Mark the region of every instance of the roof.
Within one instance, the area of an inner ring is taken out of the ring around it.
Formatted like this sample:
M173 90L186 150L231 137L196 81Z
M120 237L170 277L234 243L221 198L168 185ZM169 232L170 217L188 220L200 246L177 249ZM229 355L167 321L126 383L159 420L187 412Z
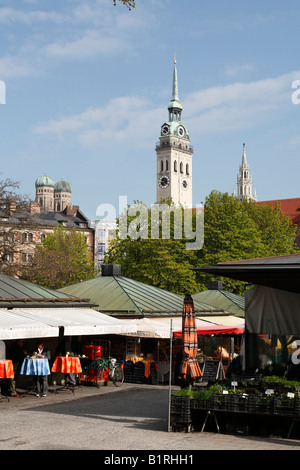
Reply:
M191 295L195 301L201 301L214 307L223 309L239 317L244 317L245 309L245 304L244 297L239 295L235 294L222 290L215 289L211 290L210 289Z
M24 227L26 225L27 230L31 226L37 226L49 227L53 228L62 222L66 228L80 228L81 224L85 224L87 229L89 221L87 217L78 209L75 214L69 214L66 209L62 212L46 211L41 211L37 213L27 211L21 212L14 212L9 216L5 213L2 214L5 215L5 221L2 220L1 223L11 225L19 225ZM1 216L1 209L0 211L0 218Z
M178 81L177 76L176 61L174 61L173 77L172 92L172 96L171 100L168 105L168 109L176 108L177 109L182 109L182 106L179 99L178 92Z
M249 283L256 284L297 293L300 293L300 253L296 254L254 259L234 261L221 263L214 266L207 266L194 269L216 276L227 277Z
M281 209L286 216L288 216L293 223L300 223L300 198L293 198L289 199L274 200L264 201L260 201L256 203L260 205L265 204L269 204L274 208L277 203L280 205Z
M53 179L45 174L41 176L36 180L35 185L36 187L45 186L54 187L55 183Z
M105 313L120 317L125 315L125 317L166 316L182 315L183 303L183 296L121 276L99 276L99 277L69 286L60 289L58 291L72 296L88 298L93 302L99 306L96 308ZM199 301L194 302L196 313L207 314L221 315L228 312Z
M95 305L85 299L78 299L57 291L54 291L20 279L0 274L0 340L22 338L53 337L59 337L59 329L63 326L65 335L92 335L136 333L136 326L109 316L94 310Z
M71 193L72 192L71 187L69 183L63 180L60 180L62 181L57 182L54 187L54 191L57 192L67 192Z
M44 307L56 306L63 307L94 306L94 304L86 299L71 298L67 295L60 292L43 287L33 283L10 276L2 274L0 274L0 308L29 307L35 307L33 306Z

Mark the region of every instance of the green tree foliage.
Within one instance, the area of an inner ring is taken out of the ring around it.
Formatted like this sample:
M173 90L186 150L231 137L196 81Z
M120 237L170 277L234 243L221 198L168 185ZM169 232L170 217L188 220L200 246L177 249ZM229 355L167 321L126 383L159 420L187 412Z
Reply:
M268 205L260 205L254 202L245 201L241 202L226 193L214 191L206 198L204 206L205 217L204 224L204 247L197 251L186 249L186 238L176 239L174 235L174 222L171 217L171 234L170 239L150 239L153 228L149 211L147 229L141 227L141 236L134 240L128 236L124 239L117 238L111 242L111 246L104 262L121 264L123 275L182 295L188 292L192 294L207 288L207 284L211 276L192 270L197 267L215 265L220 262L290 254L297 252L295 245L296 227L291 226L289 218L283 214L278 205L274 208ZM243 282L222 278L223 284L225 290L242 294L246 286ZM128 217L128 228L133 219Z
M190 269L193 257L193 254L185 249L186 240L183 238L177 240L174 236L174 220L172 211L170 217L170 238L162 236L163 227L161 213L158 225L159 238L153 239L155 230L157 227L155 223L151 222L151 214L150 209L146 210L146 222L137 224L139 231L135 239L129 236L124 239L117 238L112 240L109 251L106 256L105 263L112 264L121 264L122 268L122 274L127 277L176 293L183 294L192 290L197 291L197 285L195 279L195 273ZM133 222L138 220L139 214L136 218L129 213L127 220L127 233L129 233Z
M279 205L273 208L267 204L258 204L252 201L245 200L242 202L227 193L212 191L205 201L204 248L198 252L198 266L214 265L220 262L267 257L271 256L291 254L298 251L295 245L296 227L291 225L289 218L282 213ZM226 278L222 278L224 289L237 293L242 294L246 286L244 283ZM209 276L202 274L198 274L199 287L204 290Z
M19 194L18 190L20 186L20 183L8 178L4 180L0 180L0 272L9 275L17 275L18 271L18 268L14 260L16 256L20 251L21 247L21 233L28 225L29 210L30 204L30 200L28 196ZM16 223L11 220L19 221Z
M22 278L27 279L38 284L49 288L56 289L95 277L94 265L91 252L86 242L84 234L77 232L74 228L70 231L59 225L53 232L43 239L42 243L36 246L32 265L23 270L21 274Z

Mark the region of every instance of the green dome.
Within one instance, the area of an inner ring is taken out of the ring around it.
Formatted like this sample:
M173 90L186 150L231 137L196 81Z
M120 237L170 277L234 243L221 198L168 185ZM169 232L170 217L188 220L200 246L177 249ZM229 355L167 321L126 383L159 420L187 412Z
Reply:
M44 175L39 177L36 181L35 183L35 187L47 186L54 187L55 185L55 181L50 177L45 174Z
M182 106L179 100L175 99L176 100L171 100L168 105L168 109L170 110L171 109L178 109L182 110Z
M69 183L63 180L62 180L58 182L54 185L54 191L57 192L67 192L71 193L71 187Z

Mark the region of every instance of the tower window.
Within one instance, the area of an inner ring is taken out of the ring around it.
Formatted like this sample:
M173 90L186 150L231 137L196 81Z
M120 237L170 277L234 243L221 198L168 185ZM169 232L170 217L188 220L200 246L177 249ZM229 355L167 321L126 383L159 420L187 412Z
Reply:
M163 171L163 161L161 161L161 171Z
M186 175L189 175L189 164L186 164Z
M168 160L166 160L166 170L167 172L169 168L168 167Z
M177 162L175 159L174 164L174 172L177 172Z
M183 164L181 161L180 166L180 173L183 173Z

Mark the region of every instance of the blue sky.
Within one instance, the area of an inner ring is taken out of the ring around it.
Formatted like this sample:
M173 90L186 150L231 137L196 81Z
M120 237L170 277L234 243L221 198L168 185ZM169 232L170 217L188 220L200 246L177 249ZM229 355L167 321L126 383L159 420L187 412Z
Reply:
M193 201L195 205L202 202L212 189L231 193L236 186L236 178L245 141L248 161L259 200L299 197L300 151L300 106L292 103L292 81L300 80L299 41L300 5L298 0L284 1L272 0L256 1L216 0L212 2L195 0L136 0L136 8L131 11L121 5L113 6L112 0L9 0L0 3L0 79L6 84L6 104L0 104L0 179L11 178L21 183L21 192L35 197L35 180L45 172L57 182L62 177L72 185L72 203L77 205L91 218L95 217L97 205L112 204L118 209L118 197L127 195L128 203L139 200L150 206L156 198L156 160L155 145L159 138L161 124L168 118L167 107L171 96L173 56L176 51L180 101L183 106L182 120L188 129L194 150L193 165Z

